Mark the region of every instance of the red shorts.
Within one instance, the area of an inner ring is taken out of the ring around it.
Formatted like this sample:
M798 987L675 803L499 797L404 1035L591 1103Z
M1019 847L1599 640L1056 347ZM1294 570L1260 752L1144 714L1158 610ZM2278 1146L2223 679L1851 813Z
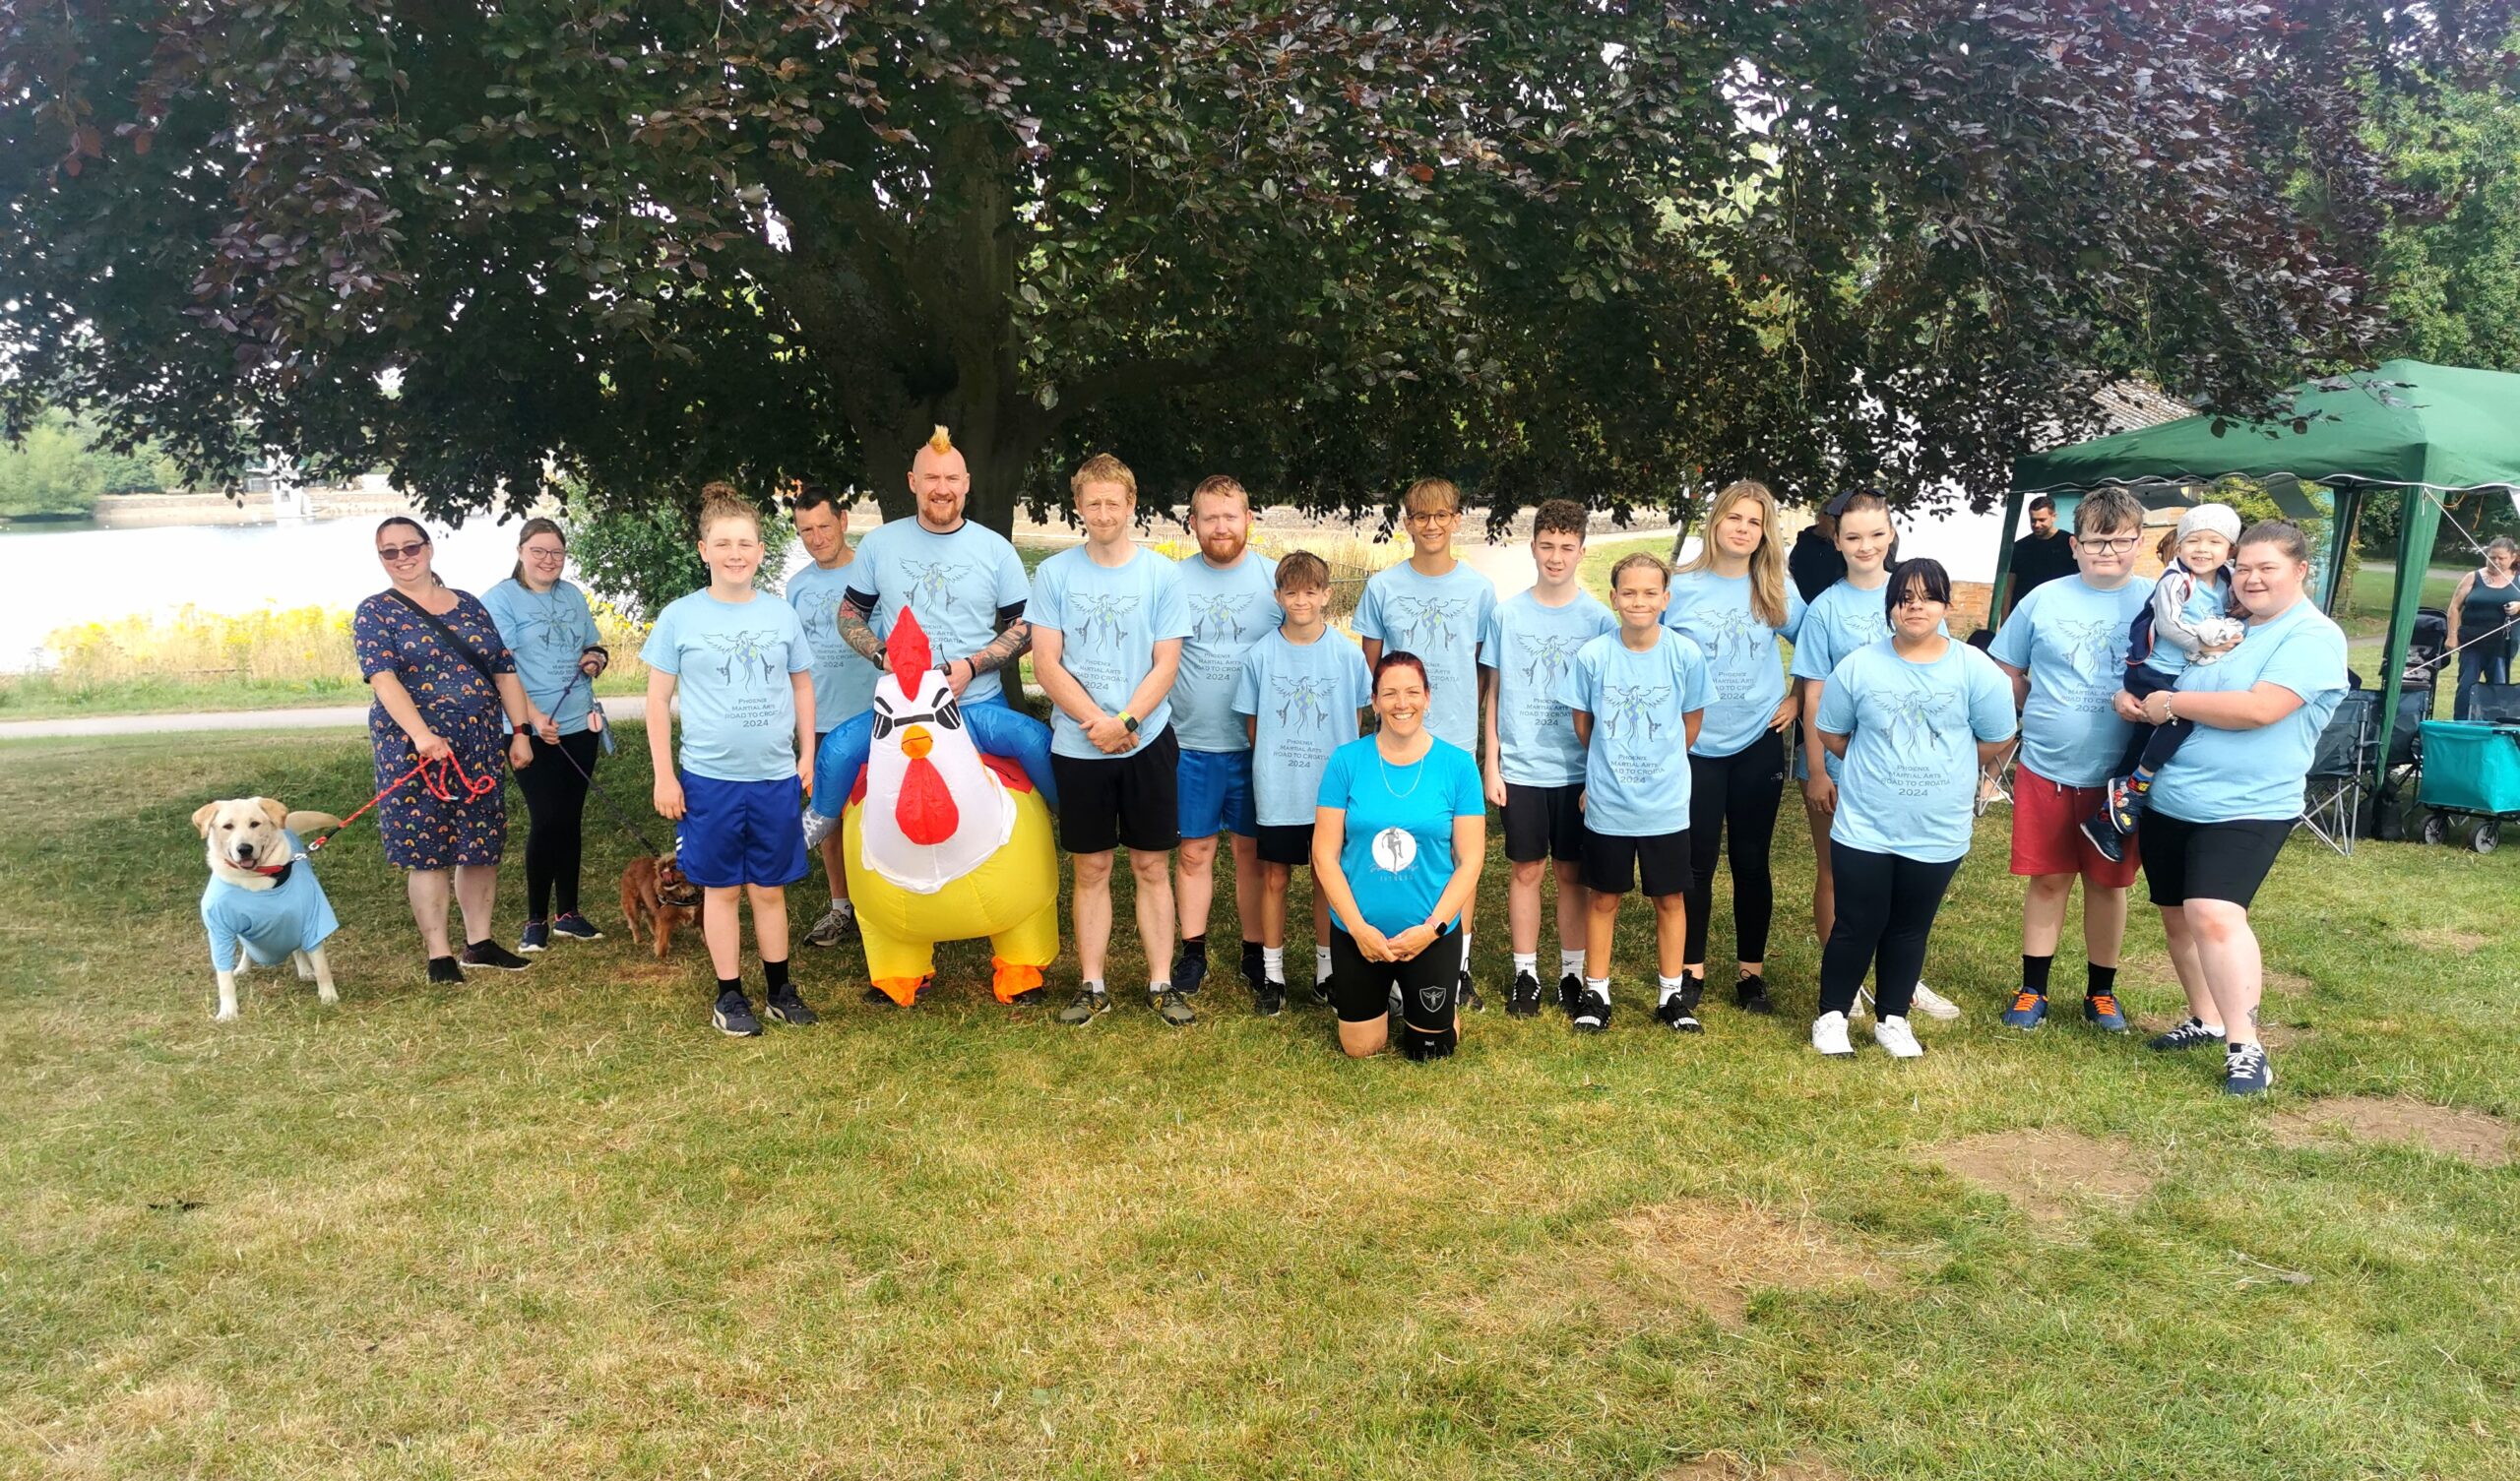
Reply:
M2139 868L2139 850L2130 844L2121 862L2111 864L2080 832L2080 824L2100 811L2107 791L2103 786L2067 787L2039 776L2025 765L2017 765L2014 788L2010 874L2029 877L2079 874L2088 887L2121 889L2131 887Z

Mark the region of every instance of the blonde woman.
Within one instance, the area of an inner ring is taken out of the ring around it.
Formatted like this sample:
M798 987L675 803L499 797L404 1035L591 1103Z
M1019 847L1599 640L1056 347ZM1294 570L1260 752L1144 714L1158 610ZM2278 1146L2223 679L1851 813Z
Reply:
M1770 489L1755 480L1739 480L1718 493L1703 527L1699 552L1673 575L1664 624L1693 640L1705 657L1710 695L1701 728L1690 750L1690 872L1684 953L1692 1003L1703 991L1713 875L1729 835L1732 878L1736 1004L1749 1013L1773 1013L1763 973L1774 903L1770 848L1787 772L1787 738L1798 714L1798 702L1788 686L1784 646L1796 641L1806 605L1787 577L1786 553L1776 534L1777 507Z

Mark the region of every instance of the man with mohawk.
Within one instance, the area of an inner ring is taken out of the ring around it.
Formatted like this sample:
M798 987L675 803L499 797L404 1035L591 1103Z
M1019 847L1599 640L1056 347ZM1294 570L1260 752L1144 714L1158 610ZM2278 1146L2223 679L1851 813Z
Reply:
M967 462L942 425L916 453L908 475L916 503L916 519L884 523L861 539L837 620L841 635L873 666L884 667L884 640L904 610L914 610L949 685L965 706L1003 702L1002 679L1031 647L1031 628L1024 618L1031 584L1014 547L1003 535L963 518L971 481Z

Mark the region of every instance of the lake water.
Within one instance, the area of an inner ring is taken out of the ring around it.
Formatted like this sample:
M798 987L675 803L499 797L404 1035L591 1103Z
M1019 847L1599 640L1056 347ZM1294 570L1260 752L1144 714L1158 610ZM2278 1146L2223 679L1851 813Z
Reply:
M0 672L44 667L43 641L56 628L135 615L170 613L188 604L202 611L234 615L265 609L318 606L347 610L386 585L373 551L374 519L361 518L261 525L126 528L19 526L0 534ZM496 524L476 519L459 529L428 522L436 545L434 570L451 586L479 594L507 576L514 564L518 520ZM800 543L790 554L796 565L806 560Z

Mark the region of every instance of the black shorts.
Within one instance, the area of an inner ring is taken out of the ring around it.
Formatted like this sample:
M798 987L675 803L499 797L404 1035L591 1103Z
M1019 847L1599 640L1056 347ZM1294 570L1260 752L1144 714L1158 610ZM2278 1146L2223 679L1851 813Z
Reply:
M1310 866L1315 830L1314 825L1308 823L1295 826L1257 825L1257 856L1263 862L1285 866Z
M2292 830L2292 820L2242 820L2215 823L2192 823L2148 810L2137 835L2150 897L2157 906L2180 906L2192 898L2220 900L2249 907Z
M1178 745L1170 725L1161 735L1125 755L1080 759L1052 753L1051 768L1059 789L1058 841L1061 848L1072 854L1097 854L1123 847L1139 851L1166 851L1178 845Z
M1369 961L1346 930L1334 926L1331 935L1332 972L1329 987L1335 1012L1342 1022L1367 1022L1388 1016L1392 987L1399 986L1404 1009L1401 1027L1404 1050L1414 1058L1436 1057L1449 1052L1456 1031L1461 964L1461 936L1458 929L1449 929L1415 959L1390 962Z
M1582 857L1584 835L1581 782L1553 787L1508 783L1502 817L1506 859L1516 863L1539 861L1547 858L1573 863Z
M1685 830L1668 834L1635 837L1604 834L1586 830L1582 846L1582 871L1587 889L1610 895L1622 895L1639 888L1649 897L1684 895L1691 881L1689 833Z

